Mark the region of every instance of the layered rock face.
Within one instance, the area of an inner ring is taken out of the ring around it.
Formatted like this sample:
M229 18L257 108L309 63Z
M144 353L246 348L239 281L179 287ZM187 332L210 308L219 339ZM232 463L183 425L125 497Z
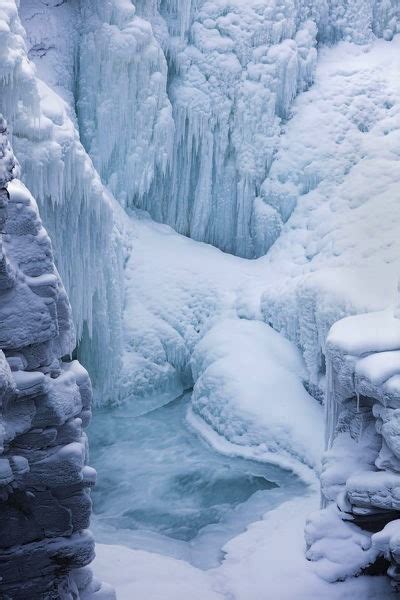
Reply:
M96 598L112 598L114 594L94 580L87 566L94 558L94 541L88 529L91 510L90 487L95 483L95 471L86 465L87 439L82 429L89 423L91 412L91 384L87 372L78 362L69 360L75 341L69 302L54 264L50 239L42 225L35 200L23 184L16 179L19 169L7 139L6 123L0 117L0 217L2 237L0 274L0 597L5 600L89 598L96 591Z
M327 342L326 452L323 458L321 482L323 510L311 518L307 526L308 558L317 562L317 568L322 576L332 581L363 572L387 570L396 588L400 590L400 320L389 311L352 316L339 321L331 329Z

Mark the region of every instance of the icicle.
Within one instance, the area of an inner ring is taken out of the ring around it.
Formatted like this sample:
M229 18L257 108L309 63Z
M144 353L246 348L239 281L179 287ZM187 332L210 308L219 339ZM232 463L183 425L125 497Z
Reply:
M331 359L327 350L326 359L326 366L327 370L326 383L325 419L325 449L329 450L332 446L333 441L339 415L339 404L337 401L335 393L334 376L334 371Z

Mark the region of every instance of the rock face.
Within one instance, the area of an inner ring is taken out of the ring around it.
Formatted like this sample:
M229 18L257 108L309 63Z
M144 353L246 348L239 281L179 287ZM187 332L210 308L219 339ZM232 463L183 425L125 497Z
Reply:
M94 558L94 541L88 529L91 511L90 488L95 483L95 471L86 465L87 439L82 429L89 423L91 412L91 384L88 374L78 362L69 360L75 341L69 302L54 264L50 239L42 225L35 201L24 185L16 179L19 169L8 141L5 121L0 116L0 220L2 236L0 269L0 597L5 600L89 598L95 592L97 598L112 598L114 594L94 580L87 566Z
M321 483L323 510L311 518L307 525L308 558L316 561L316 567L322 576L331 581L364 572L387 570L396 588L400 589L400 346L400 320L390 311L385 311L349 317L338 322L331 329L327 343L326 451L322 463Z

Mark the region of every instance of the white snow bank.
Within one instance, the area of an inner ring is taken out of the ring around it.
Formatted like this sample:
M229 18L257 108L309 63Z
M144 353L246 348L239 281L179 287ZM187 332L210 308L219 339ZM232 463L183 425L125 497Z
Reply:
M359 356L374 352L385 352L400 349L400 320L394 317L392 310L387 310L352 316L341 320L334 324L329 333L327 340L330 352L335 352L335 348L339 349L341 353L345 353L352 355ZM363 362L365 368L367 363Z
M247 531L233 539L224 547L225 559L220 567L206 572L201 571L181 561L153 553L134 550L121 546L111 546L97 545L97 557L94 563L95 573L116 587L118 600L131 600L136 597L151 600L186 600L190 598L201 600L261 600L265 598L273 600L351 600L358 598L365 600L389 600L396 598L387 579L383 577L362 577L335 584L328 583L315 573L314 564L306 560L303 535L304 523L309 513L318 508L318 498L316 493L309 497L293 500L268 513L263 520L253 523Z
M348 521L343 520L337 507L333 504L324 510L316 512L308 519L306 527L306 540L308 547L306 555L308 559L314 561L315 572L326 581L335 582L354 576L360 573L362 569L375 562L379 554L377 548L372 545L371 534L365 531Z
M115 587L118 600L133 600L134 598L152 600L215 600L222 600L226 597L213 589L213 582L209 574L198 569L183 561L152 552L133 550L123 546L103 545L97 543L94 567L97 574Z
M312 467L318 466L323 443L323 415L321 407L312 399L301 384L306 375L304 365L300 354L293 344L262 322L239 319L227 319L220 322L207 333L195 348L191 363L195 383L192 398L193 411L201 417L222 436L239 446L259 446L258 454L280 454L293 456Z

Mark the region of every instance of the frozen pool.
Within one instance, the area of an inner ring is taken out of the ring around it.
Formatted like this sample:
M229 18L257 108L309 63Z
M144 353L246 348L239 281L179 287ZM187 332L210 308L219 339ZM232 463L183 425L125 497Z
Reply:
M188 427L185 417L190 395L163 404L163 398L157 398L142 405L97 411L89 432L91 446L91 463L98 471L98 482L93 494L94 512L92 527L98 541L157 551L187 560L200 567L207 568L217 565L223 556L221 549L227 540L244 530L246 526L286 499L303 492L303 486L292 474L273 466L221 455L211 448Z

